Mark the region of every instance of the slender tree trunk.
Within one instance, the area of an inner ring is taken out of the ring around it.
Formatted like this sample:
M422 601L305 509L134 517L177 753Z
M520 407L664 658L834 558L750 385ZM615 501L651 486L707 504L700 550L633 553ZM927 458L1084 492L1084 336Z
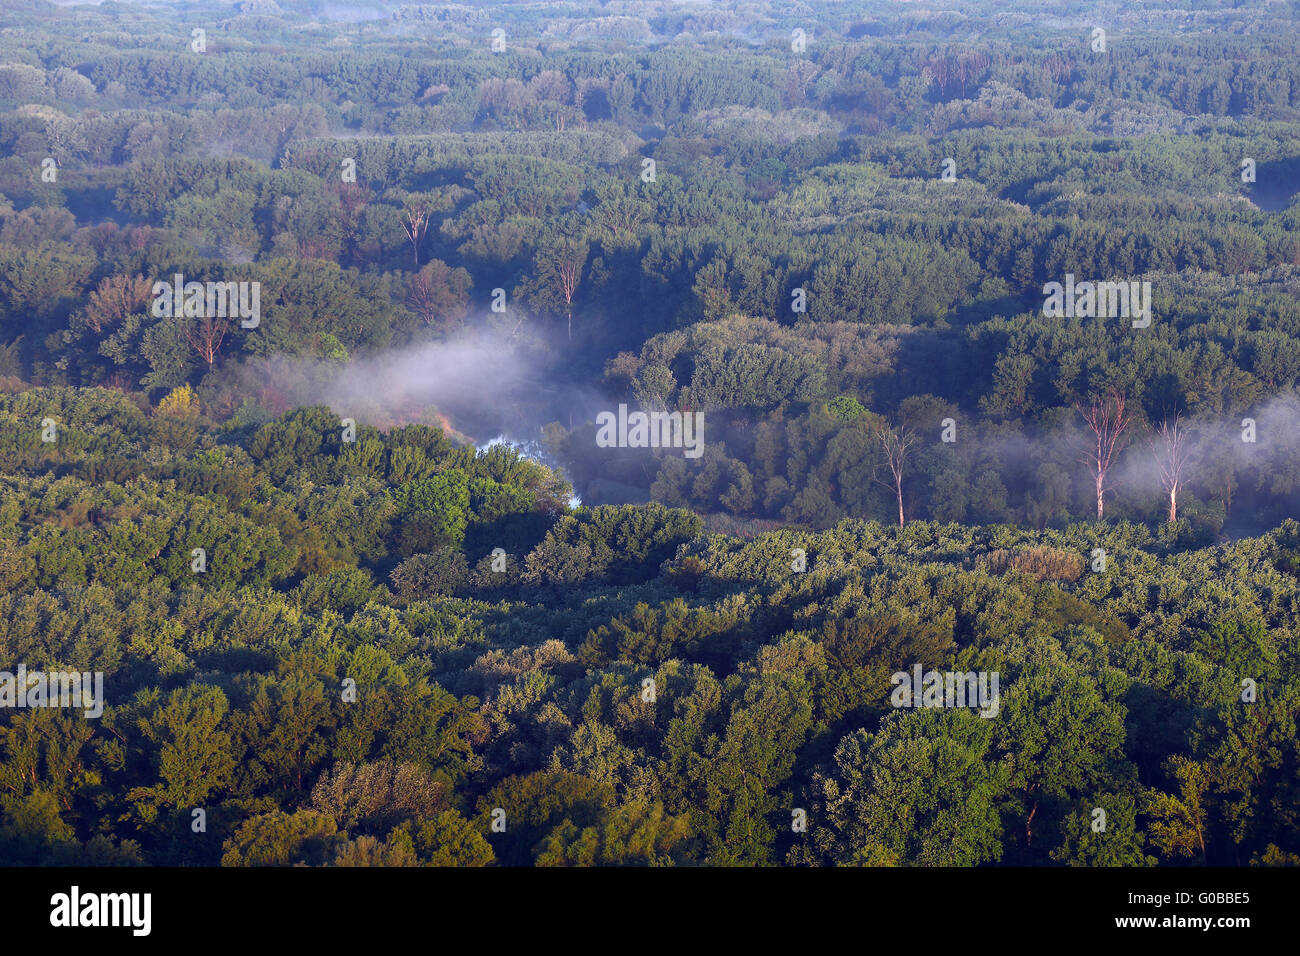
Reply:
M876 438L881 444L886 466L895 492L898 509L899 527L903 527L905 522L902 483L904 477L908 452L915 442L915 435L901 422L898 428L886 427L877 431ZM890 487L890 482L886 479L873 475L873 479L885 487Z
M1107 475L1123 448L1122 436L1132 419L1132 413L1127 410L1126 398L1121 391L1100 400L1094 400L1087 406L1079 405L1075 406L1091 433L1091 438L1086 445L1082 460L1089 468L1094 477L1097 497L1097 517L1099 521L1103 518Z

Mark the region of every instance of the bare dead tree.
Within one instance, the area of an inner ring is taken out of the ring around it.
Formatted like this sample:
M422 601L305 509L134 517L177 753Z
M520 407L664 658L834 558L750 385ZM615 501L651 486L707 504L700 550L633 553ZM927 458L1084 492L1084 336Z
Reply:
M1076 409L1082 417L1092 436L1085 440L1082 462L1087 465L1095 483L1098 520L1102 519L1104 511L1104 496L1108 489L1107 476L1123 447L1123 436L1132 419L1132 412L1127 408L1125 393L1116 391L1101 399L1093 399L1088 405L1076 404Z
M1148 443L1156 460L1163 488L1169 497L1168 521L1173 524L1177 519L1177 501L1179 492L1185 483L1184 475L1190 458L1191 446L1189 431L1176 413L1172 420L1166 419L1156 428L1149 430Z
M899 527L903 527L905 521L902 485L908 454L917 441L917 435L901 421L898 427L884 426L877 430L876 436L881 445L889 477L888 481L876 480L895 491L898 509Z
M228 329L228 318L213 316L207 311L191 323L187 319L186 330L187 341L206 362L208 366L212 367L219 352Z
M414 261L415 266L419 268L419 246L428 228L432 212L428 204L424 202L411 202L406 205L399 217L401 224L413 247Z
M802 59L794 59L788 67L786 74L785 101L788 108L803 104L806 100L808 87L819 71L817 65L810 60Z
M559 236L541 244L534 255L534 277L527 283L528 289L527 295L534 305L554 314L562 313L566 315L568 337L572 337L572 315L574 299L587 261L589 247L585 238Z
M428 325L433 325L440 314L442 304L437 294L431 274L425 270L421 270L412 276L409 282L405 301L408 308L423 319Z
M950 64L947 58L934 57L929 60L924 67L922 75L928 82L938 84L941 92L946 94L950 80Z
M556 271L560 286L560 291L565 303L568 337L572 337L572 303L581 277L581 273L586 257L586 251L583 247L581 256L574 250L569 250L569 254L562 256L557 264Z
M462 325L468 309L466 293L470 281L467 273L462 270L454 270L435 258L413 274L407 284L406 305L413 312L421 317L428 325L441 327L445 332Z

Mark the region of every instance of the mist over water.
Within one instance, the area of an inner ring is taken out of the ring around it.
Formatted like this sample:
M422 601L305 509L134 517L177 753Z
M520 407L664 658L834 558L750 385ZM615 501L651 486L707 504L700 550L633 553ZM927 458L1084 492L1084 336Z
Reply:
M326 406L340 416L383 429L414 423L439 425L455 439L473 444L480 452L496 444L511 444L524 455L564 474L564 467L542 442L542 430L547 423L558 422L566 428L589 419L605 404L594 390L565 384L556 371L560 358L535 340L513 340L490 331L466 332L450 340L396 349L343 362L324 359L279 356L251 359L237 370L241 387L255 394L271 412L312 405Z
M579 440L568 444L563 460L543 441L543 428L553 422L584 436L598 412L615 406L592 387L572 385L565 374L565 351L536 338L514 338L485 326L449 340L396 349L347 361L277 356L247 360L237 371L241 387L255 395L274 414L295 406L324 405L341 417L386 429L416 422L440 426L456 440L483 449L507 443L575 482L592 502L647 499L659 465L648 456L632 488L626 450L615 455ZM1187 514L1193 496L1204 502L1223 497L1224 482L1241 483L1235 474L1250 471L1270 476L1275 505L1300 505L1300 400L1290 394L1275 397L1253 411L1180 419L1187 449L1179 516ZM1087 514L1091 484L1079 454L1088 437L1077 420L1062 428L1033 435L986 435L982 460L990 464L1009 489L1034 488L1040 466L1051 463L1067 474L1073 488L1074 507ZM1108 482L1107 512L1157 520L1168 508L1157 456L1164 449L1143 423L1133 423ZM1242 499L1232 510L1226 535L1256 534L1254 514L1261 502ZM729 445L734 436L723 419L705 441ZM1243 441L1242 418L1254 419L1255 442Z
M556 389L546 383L546 371L537 358L515 344L467 334L457 339L388 351L343 362L325 359L278 356L248 360L239 372L242 382L256 393L288 407L324 404L340 415L382 428L415 422L444 425L477 444L500 434L516 441L536 440Z

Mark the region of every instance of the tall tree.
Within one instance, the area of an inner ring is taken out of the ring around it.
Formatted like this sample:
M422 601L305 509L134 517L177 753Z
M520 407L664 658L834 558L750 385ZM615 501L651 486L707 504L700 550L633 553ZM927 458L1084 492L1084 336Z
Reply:
M1152 843L1168 858L1200 856L1202 863L1206 863L1206 848L1205 835L1208 819L1205 796L1210 783L1210 775L1205 765L1175 753L1166 761L1165 770L1179 786L1177 796L1152 788L1146 791L1144 810L1150 821L1148 832Z
M186 338L191 346L207 364L209 368L213 366L218 355L229 327L229 318L216 316L205 309L204 314L187 323L185 327Z
M877 432L877 439L880 443L889 477L888 482L883 482L895 492L897 502L899 527L903 527L905 519L902 484L909 451L916 445L917 436L903 421L896 427L882 425Z
M472 279L465 268L452 268L440 260L433 259L411 277L407 284L406 304L408 308L423 319L427 324L438 326L449 332L455 327L463 324L468 309L468 291L472 284Z
M1127 406L1125 393L1118 391L1101 398L1094 398L1087 405L1079 404L1075 408L1083 418L1089 433L1085 438L1082 462L1088 466L1096 488L1097 519L1102 519L1104 512L1104 497L1108 487L1108 475L1123 447L1123 436L1132 419L1132 412Z
M573 303L587 261L589 246L585 238L569 236L557 236L541 243L534 256L533 276L523 284L525 295L533 305L549 312L566 315L568 337L572 338L572 319Z
M399 218L403 228L412 246L415 267L419 268L419 247L427 231L433 208L426 202L418 199L412 199L405 205Z
M1190 435L1176 413L1171 422L1168 418L1148 434L1148 440L1159 469L1162 486L1169 498L1168 522L1172 523L1177 520L1177 509L1178 495L1185 482L1185 473L1191 453Z

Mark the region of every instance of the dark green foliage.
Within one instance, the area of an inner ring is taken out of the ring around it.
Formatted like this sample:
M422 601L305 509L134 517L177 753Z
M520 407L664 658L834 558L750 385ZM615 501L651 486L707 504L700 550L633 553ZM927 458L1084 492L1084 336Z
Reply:
M381 24L321 20L322 4L249 2L223 7L205 56L188 51L189 28L156 4L7 4L0 36L0 667L103 672L105 711L0 707L0 861L17 865L1295 865L1300 859L1300 430L1300 42L1293 3L1114 4L1111 52L1094 57L1066 0L1024 4L671 4L395 4ZM1044 315L1044 285L1065 279L1151 281L1153 323ZM705 415L702 451L597 445L595 411L619 406ZM258 324L154 314L152 284L182 274L192 282L259 282ZM1118 391L1134 413L1099 522L1092 478L1079 461L1080 405ZM915 670L999 677L996 707L898 707L892 691ZM1151 431L1177 417L1195 438L1172 521ZM915 437L895 478L888 435ZM485 44L490 19L511 37L504 53ZM530 448L474 446L504 432ZM790 50L796 27L816 42Z

